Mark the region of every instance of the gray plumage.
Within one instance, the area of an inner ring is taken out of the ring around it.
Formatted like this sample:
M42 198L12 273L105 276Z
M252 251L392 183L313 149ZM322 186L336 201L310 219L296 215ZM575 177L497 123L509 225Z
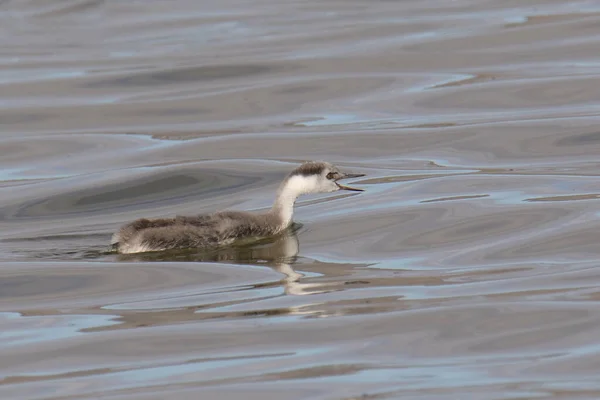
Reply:
M310 193L323 193L344 190L362 191L337 183L340 179L363 176L363 174L345 174L329 162L306 162L289 174L279 187L274 205L270 210L262 213L254 213L238 211L228 211L196 216L178 216L174 218L146 219L139 219L123 226L112 238L111 245L120 253L135 253L180 248L206 248L227 245L239 239L254 238L262 238L275 235L283 231L292 223L293 207L298 196Z
M305 162L289 174L289 177L296 175L307 176L314 175L318 175L322 174L324 170L328 167L333 167L332 165L327 163L321 162Z

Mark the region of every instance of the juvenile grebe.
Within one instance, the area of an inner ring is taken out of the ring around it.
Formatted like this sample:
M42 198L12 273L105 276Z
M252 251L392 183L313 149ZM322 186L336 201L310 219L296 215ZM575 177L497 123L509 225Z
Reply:
M279 187L274 204L270 210L262 213L254 213L238 211L228 211L196 216L177 216L173 218L149 219L139 219L123 226L111 239L111 246L120 253L125 254L183 248L204 248L228 245L239 239L268 237L280 233L292 223L294 203L300 195L314 193L326 193L341 190L364 191L337 183L340 179L361 177L365 174L346 174L330 163L311 161L303 164L288 175Z

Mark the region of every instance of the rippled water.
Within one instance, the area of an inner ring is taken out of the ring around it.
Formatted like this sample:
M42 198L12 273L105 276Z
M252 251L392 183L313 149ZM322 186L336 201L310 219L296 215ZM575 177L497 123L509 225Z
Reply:
M394 1L338 0L197 2L193 1L9 0L0 3L0 399L206 399L210 398L281 399L595 399L600 397L600 176L600 90L600 4L595 1ZM280 238L212 253L184 251L152 255L119 256L105 252L111 233L121 224L136 218L198 213L227 208L249 210L269 207L279 181L302 160L323 159L368 176L354 182L366 192L305 197L298 202L295 229Z

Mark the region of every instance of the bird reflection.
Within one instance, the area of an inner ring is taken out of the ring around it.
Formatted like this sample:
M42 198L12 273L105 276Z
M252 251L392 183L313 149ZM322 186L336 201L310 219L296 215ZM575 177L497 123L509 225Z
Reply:
M286 276L282 281L286 294L298 295L312 294L322 292L317 289L319 283L305 283L299 282L305 275L294 270L292 266L296 261L299 251L299 242L297 234L302 225L294 223L291 227L274 237L245 243L241 242L234 245L210 250L200 249L173 250L158 252L118 255L118 259L122 261L185 261L208 262L223 262L258 265L267 265Z

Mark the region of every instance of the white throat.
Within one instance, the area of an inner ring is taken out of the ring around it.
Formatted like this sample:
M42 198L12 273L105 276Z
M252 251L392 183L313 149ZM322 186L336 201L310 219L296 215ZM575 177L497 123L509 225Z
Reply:
M279 216L283 228L287 227L292 222L294 205L296 200L300 195L315 192L318 185L318 181L316 176L310 176L294 175L285 181L280 187L272 210Z

